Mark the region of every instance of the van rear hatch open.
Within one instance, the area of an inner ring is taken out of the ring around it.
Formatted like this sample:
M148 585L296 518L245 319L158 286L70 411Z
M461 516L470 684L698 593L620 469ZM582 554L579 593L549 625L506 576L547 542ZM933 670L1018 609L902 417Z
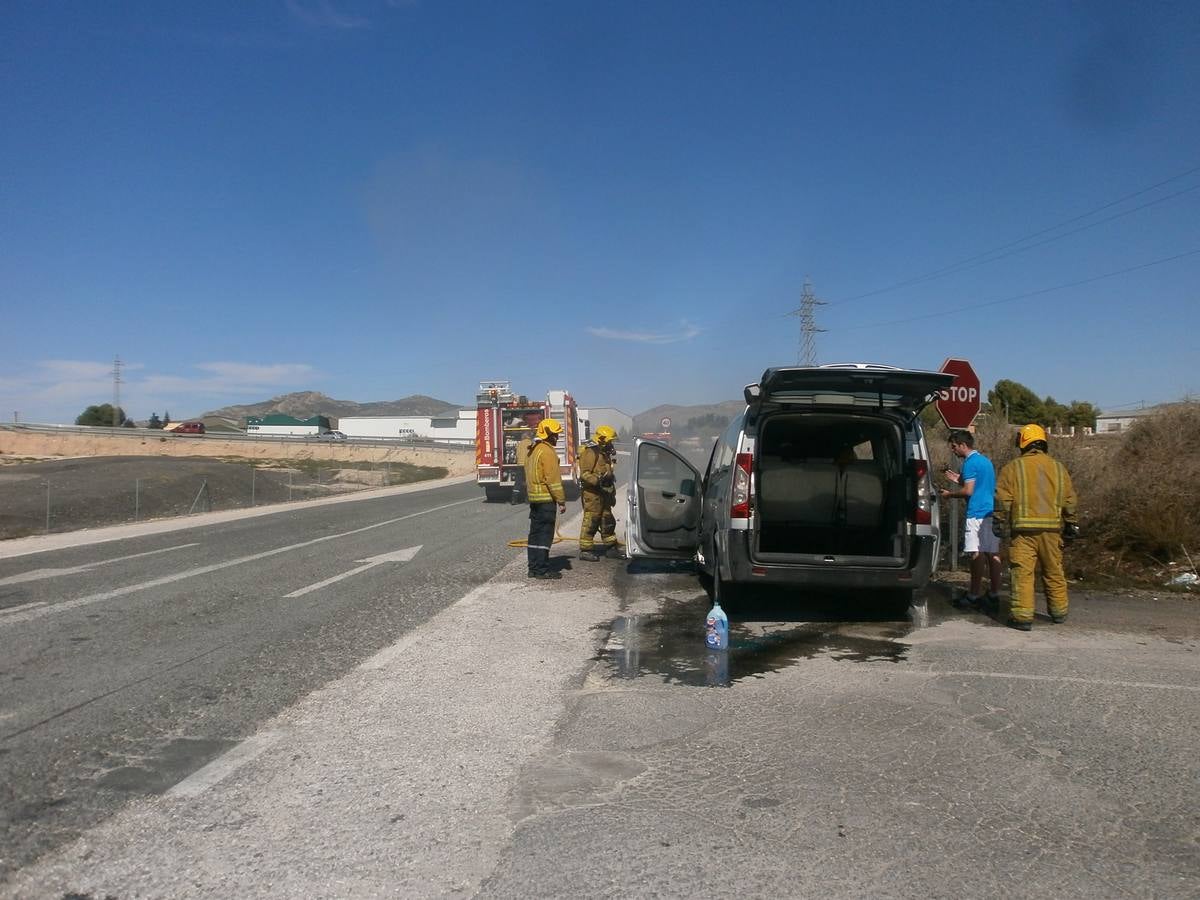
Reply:
M895 408L915 413L934 400L938 391L949 386L955 378L953 374L872 365L857 364L810 367L787 367L766 369L758 385L749 385L744 394L749 405L768 403L841 406L863 406Z

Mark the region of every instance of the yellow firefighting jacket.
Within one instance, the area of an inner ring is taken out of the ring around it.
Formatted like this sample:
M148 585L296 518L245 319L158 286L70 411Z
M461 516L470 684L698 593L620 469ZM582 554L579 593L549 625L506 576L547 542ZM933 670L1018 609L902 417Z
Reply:
M558 456L553 446L544 441L537 440L530 451L525 465L527 498L530 503L542 503L546 502L565 503L565 494L561 479Z
M1075 524L1077 496L1068 472L1062 464L1040 450L1031 450L1004 466L998 478L995 493L995 514L1001 527L1014 532L1060 531L1064 523Z
M517 442L515 454L515 460L517 464L523 467L526 465L531 447L531 438L525 437Z
M587 444L583 448L578 461L578 465L582 490L589 492L604 493L615 493L611 480L605 476L614 475L614 466L610 455L597 445Z

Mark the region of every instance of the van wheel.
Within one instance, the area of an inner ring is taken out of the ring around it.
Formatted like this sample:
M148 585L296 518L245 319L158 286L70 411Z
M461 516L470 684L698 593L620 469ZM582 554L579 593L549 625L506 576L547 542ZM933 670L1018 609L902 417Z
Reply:
M886 607L887 611L903 617L907 616L909 607L913 605L914 595L914 590L910 588L900 588L882 591L880 598Z

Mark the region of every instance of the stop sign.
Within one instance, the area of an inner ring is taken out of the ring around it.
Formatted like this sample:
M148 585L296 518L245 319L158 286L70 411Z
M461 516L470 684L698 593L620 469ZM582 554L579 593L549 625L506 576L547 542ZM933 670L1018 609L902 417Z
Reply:
M969 428L981 407L980 382L969 361L963 359L949 358L941 365L940 372L954 375L955 379L950 386L940 391L935 405L944 423L950 428Z

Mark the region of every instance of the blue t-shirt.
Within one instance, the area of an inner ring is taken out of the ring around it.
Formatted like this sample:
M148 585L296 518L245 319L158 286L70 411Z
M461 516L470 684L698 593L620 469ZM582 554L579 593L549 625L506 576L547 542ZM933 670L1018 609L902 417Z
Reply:
M993 513L996 478L993 464L988 458L974 449L964 460L961 471L961 483L964 487L967 482L974 481L973 493L968 500L965 514L967 518L983 518Z

